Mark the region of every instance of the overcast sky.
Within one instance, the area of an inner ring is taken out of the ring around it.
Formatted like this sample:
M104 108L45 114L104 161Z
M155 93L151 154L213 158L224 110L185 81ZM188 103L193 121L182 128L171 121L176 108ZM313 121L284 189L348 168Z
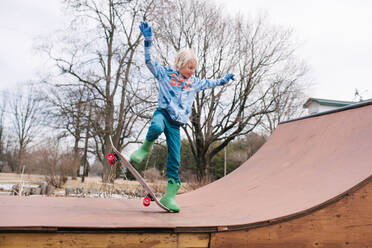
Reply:
M283 0L249 0L245 1L239 0L214 0L219 3L228 2L225 6L230 13L237 12L248 15L256 15L260 13L266 13L273 24L278 24L293 29L296 37L301 43L298 53L307 63L310 67L311 78L314 82L314 88L307 93L311 97L341 100L353 100L356 87L364 99L372 98L372 79L371 75L372 55L372 0L313 0L309 1Z
M226 12L232 14L238 12L247 15L256 15L264 12L272 23L293 29L296 39L302 44L298 51L298 55L306 61L309 66L312 80L314 85L307 94L312 97L340 100L353 100L356 87L364 99L372 98L371 60L372 54L372 1L368 0L315 0L309 1L279 0L213 0L224 5ZM55 29L64 27L66 23L59 0L0 0L0 90L11 89L18 83L26 82L32 79L37 79L47 58L42 58L34 51L35 41L38 37L51 35Z

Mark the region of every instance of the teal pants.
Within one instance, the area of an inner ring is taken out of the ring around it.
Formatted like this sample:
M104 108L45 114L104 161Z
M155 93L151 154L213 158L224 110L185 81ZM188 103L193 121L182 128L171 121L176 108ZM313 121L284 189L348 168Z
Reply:
M154 113L152 119L151 124L147 133L146 140L151 141L155 140L164 132L166 139L168 154L166 168L167 178L173 178L177 184L179 181L179 177L178 170L180 166L181 139L180 138L180 126L173 122L167 114L163 112L164 110L157 109Z

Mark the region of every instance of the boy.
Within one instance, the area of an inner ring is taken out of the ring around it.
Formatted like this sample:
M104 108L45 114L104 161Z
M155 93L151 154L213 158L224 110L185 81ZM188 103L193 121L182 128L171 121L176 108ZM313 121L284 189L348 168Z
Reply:
M227 74L224 78L216 80L201 80L193 76L197 67L197 59L193 51L188 49L179 51L175 61L175 66L176 70L161 66L155 61L151 60L152 30L147 22L141 22L139 27L145 38L144 44L145 50L145 61L148 68L159 82L159 86L158 107L153 115L151 124L144 142L139 149L130 156L131 161L137 163L141 163L148 154L155 140L164 132L166 139L168 151L168 156L166 170L168 181L166 192L160 201L163 205L175 212L180 212L180 207L176 204L175 197L181 185L178 173L178 169L180 165L180 152L181 148L180 127L184 125L188 120L191 110L195 94L199 91L228 83L230 79L234 80L234 74Z

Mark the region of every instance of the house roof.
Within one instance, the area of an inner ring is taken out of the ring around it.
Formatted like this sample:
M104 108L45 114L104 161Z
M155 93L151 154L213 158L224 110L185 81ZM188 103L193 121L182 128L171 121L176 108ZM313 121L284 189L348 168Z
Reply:
M357 102L347 101L332 100L328 99L312 98L309 98L305 103L303 106L304 108L308 108L310 104L314 102L319 104L322 105L332 106L339 107L343 107L352 104L356 103Z

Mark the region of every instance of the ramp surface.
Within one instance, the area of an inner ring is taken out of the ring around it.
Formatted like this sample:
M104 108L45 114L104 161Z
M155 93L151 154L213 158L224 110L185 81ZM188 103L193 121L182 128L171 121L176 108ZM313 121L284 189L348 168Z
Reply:
M276 222L299 216L320 208L342 197L370 180L372 173L372 101L340 111L284 123L279 125L266 144L250 159L228 176L197 190L177 196L177 202L181 207L181 213L166 213L153 204L148 208L143 207L140 200L27 197L18 197L4 196L0 197L0 229L6 230L31 229L92 230L96 229L139 230L207 231L244 229Z

